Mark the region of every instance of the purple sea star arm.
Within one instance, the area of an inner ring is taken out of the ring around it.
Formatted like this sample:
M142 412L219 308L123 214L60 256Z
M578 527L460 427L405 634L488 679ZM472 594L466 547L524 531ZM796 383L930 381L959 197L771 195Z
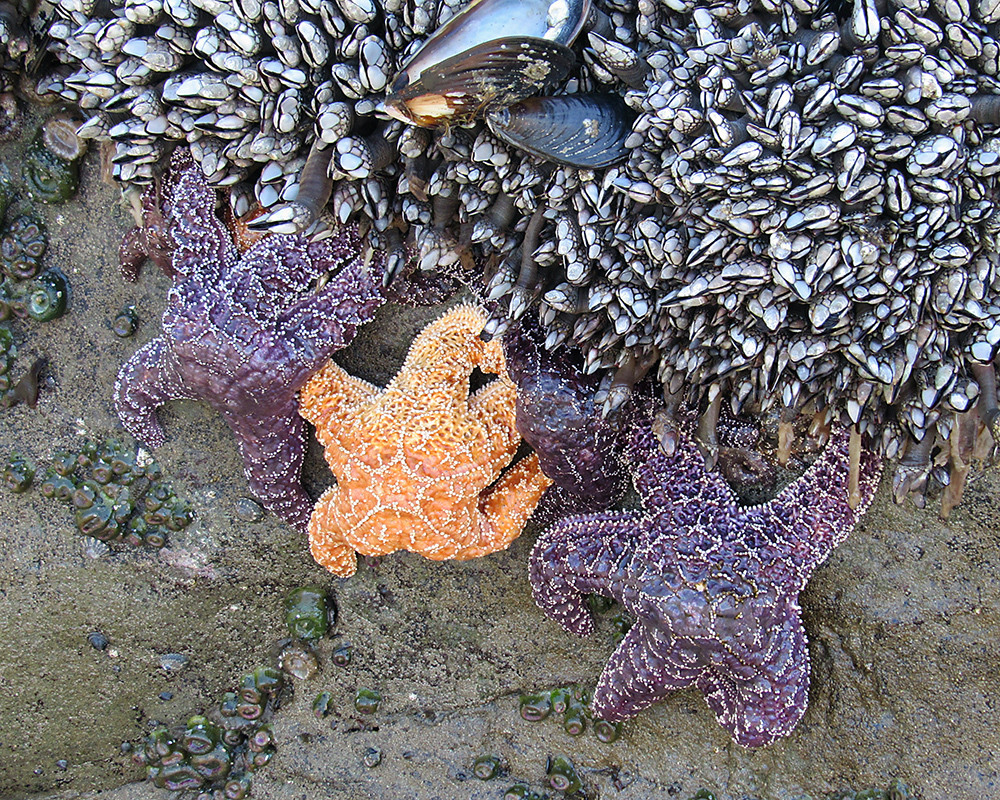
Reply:
M544 348L545 334L535 319L526 316L504 333L502 341L509 375L517 386L517 429L538 455L542 470L554 483L541 510L536 510L533 520L543 525L568 514L596 512L610 507L625 490L625 474L617 453L625 426L622 419L606 419L593 399L601 383L597 376L586 376L582 355L575 352L553 353Z
M791 602L778 614L764 622L758 619L755 625L732 626L736 637L726 640L729 647L716 649L712 665L701 674L698 685L720 724L728 730L739 744L745 747L758 747L767 745L791 732L804 714L808 704L809 662L806 634L800 622L798 604Z
M802 589L814 571L847 536L870 505L881 478L881 459L873 448L865 448L861 456L859 488L861 502L853 509L849 503L848 479L850 471L848 447L849 431L842 428L837 430L824 450L804 473L787 487L770 503L748 511L748 519L761 521L753 526L766 533L772 541L778 542L787 555L782 563L793 565L799 581L790 581L789 590L796 592Z
M623 720L632 717L674 691L691 685L697 680L703 669L698 663L698 653L680 642L661 639L656 631L637 623L628 632L605 666L595 688L592 704L593 713L598 718L613 721Z
M332 352L343 347L353 339L358 327L371 320L375 312L385 301L374 279L375 275L358 261L348 265L319 291L306 295L279 318L280 328L295 332L296 340L302 347L301 357L312 372L319 368Z
M609 503L603 495L579 495L553 483L544 493L541 500L531 516L531 522L540 529L544 529L558 520L574 515L594 513L604 510Z
M305 449L305 427L303 419L296 413L296 405L293 400L288 409L279 409L272 416L242 416L228 413L223 416L234 431L243 461L245 474L251 490L269 510L276 514L301 533L308 533L308 524L314 503L301 487L300 479Z
M346 226L319 243L301 235L271 235L253 245L240 257L228 230L216 214L217 195L187 151L179 148L173 155L159 205L173 249L174 282L162 320L164 336L135 355L121 370L116 390L116 407L127 429L154 447L165 441L154 408L168 400L182 398L202 399L221 412L237 437L250 486L266 506L305 534L311 503L298 482L304 452L303 423L297 412L295 393L332 352L346 345L379 305L381 277L364 263L357 226ZM335 271L335 278L321 288L315 288L316 280Z
M164 443L165 435L156 417L156 409L168 401L178 399L195 399L195 395L185 390L183 382L174 365L166 338L161 336L144 345L123 365L118 374L114 389L114 402L117 413L124 426L130 433L149 447L156 448Z
M198 169L185 169L179 176L174 192L175 202L178 208L170 228L170 234L176 244L172 265L180 281L193 278L200 284L217 286L236 260L237 252L231 236L215 212L216 194L205 182Z
M540 537L530 559L530 574L535 600L547 614L573 633L587 633L594 627L583 601L584 593L595 592L616 598L636 619L636 624L612 656L595 690L593 708L598 717L615 720L631 716L676 689L694 683L703 693L719 721L741 746L760 747L792 732L808 705L809 661L798 596L810 573L848 533L870 502L879 478L878 457L861 451L857 508L851 508L849 434L841 429L812 467L768 504L741 508L722 478L708 471L692 435L694 415L687 410L672 416L669 456L646 408L641 410L632 427L626 458L644 509L642 514L599 514L563 519Z
M553 525L538 538L529 559L529 575L535 602L547 615L568 631L584 637L593 632L594 622L585 602L585 594L594 593L610 596L610 576L623 568L622 564L630 558L633 551L630 540L634 537L642 537L649 525L641 516L626 512L605 512L577 517Z
M704 459L690 435L682 436L671 456L663 453L647 412L639 411L633 429L629 449L634 483L644 509L653 514L666 514L663 524L686 527L697 525L699 530L714 530L713 522L737 514L736 496L719 473L706 471Z

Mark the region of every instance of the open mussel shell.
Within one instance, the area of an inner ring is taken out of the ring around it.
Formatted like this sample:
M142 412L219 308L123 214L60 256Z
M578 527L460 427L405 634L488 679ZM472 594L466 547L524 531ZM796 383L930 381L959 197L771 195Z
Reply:
M385 100L386 111L397 119L423 127L433 128L443 124L464 124L496 107L506 106L533 95L550 91L568 75L575 63L575 56L567 46L542 38L521 36L498 39L480 44L424 70L419 80L391 93Z
M445 61L488 42L504 39L531 37L549 40L567 46L571 45L583 27L591 10L591 0L474 0L433 33L419 49L402 67L400 72L390 85L393 93L416 83L429 68L439 66Z
M508 106L491 108L486 115L487 124L497 136L513 146L549 161L579 168L603 168L625 161L629 152L624 143L632 128L632 114L619 95L589 94L575 94L555 97L539 97L526 99Z

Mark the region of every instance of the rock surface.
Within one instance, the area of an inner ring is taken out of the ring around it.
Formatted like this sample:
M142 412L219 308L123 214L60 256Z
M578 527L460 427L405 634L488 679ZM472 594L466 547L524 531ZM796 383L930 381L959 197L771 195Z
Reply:
M607 613L590 640L577 640L546 619L532 603L525 564L536 533L529 531L504 552L466 563L432 563L403 552L366 564L349 580L334 580L310 558L305 540L270 514L253 524L237 517L237 502L248 493L235 443L221 418L205 405L177 401L163 411L167 442L156 454L168 482L195 506L196 520L157 554L116 545L104 555L88 553L65 508L37 493L0 495L0 797L110 798L116 800L168 797L144 782L121 743L137 743L156 720L172 724L213 706L247 669L266 662L273 643L285 635L281 605L288 590L308 582L330 586L341 610L334 638L322 641L319 675L301 684L274 719L279 753L255 780L251 796L259 800L377 797L500 800L506 787L523 780L541 791L547 755L562 753L574 760L590 798L686 800L703 786L721 798L773 800L886 784L897 775L927 798L974 799L1000 795L1000 564L998 475L988 472L973 482L947 524L933 511L893 506L884 482L868 515L816 574L801 597L813 668L809 711L789 739L754 753L734 745L696 691L681 692L626 723L617 743L601 744L589 730L571 738L554 718L530 724L518 716L518 694L575 682L592 686L616 641ZM50 359L37 408L0 409L0 458L17 449L44 466L53 453L89 437L117 436L130 443L114 414L110 394L119 365L157 333L169 279L149 269L135 286L121 282L116 261L120 235L131 223L114 190L96 181L97 157L87 156L81 193L69 206L41 208L51 232L47 264L61 266L74 286L67 316L43 325L10 322L19 351L15 376L43 353ZM411 337L441 309L411 310L389 305L336 360L353 373L383 386L399 367ZM306 462L305 487L314 498L331 482L315 442ZM471 776L473 759L494 752L506 762L506 775L484 783ZM120 340L110 332L114 315L134 303L141 321L136 337ZM377 713L361 722L351 705L357 689L378 688L383 699ZM312 699L323 690L331 693L333 714L320 722L311 711ZM354 660L344 668L329 662L335 642L354 644ZM160 669L160 657L170 652L185 655L189 666L175 675ZM369 746L382 751L381 764L367 769L361 759ZM87 634L99 630L111 641L103 652L88 644ZM0 158L16 168L17 146L4 146Z

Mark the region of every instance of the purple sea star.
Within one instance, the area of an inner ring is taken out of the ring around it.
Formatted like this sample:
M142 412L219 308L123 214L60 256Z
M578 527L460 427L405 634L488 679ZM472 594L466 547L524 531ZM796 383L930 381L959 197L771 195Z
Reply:
M526 315L503 334L502 341L509 375L517 387L516 424L517 430L536 452L543 472L554 481L532 516L532 521L543 526L569 514L607 509L625 492L625 473L615 452L622 442L622 420L625 410L607 419L594 399L601 377L585 375L583 355L573 349L555 353L544 348L545 334L540 325Z
M346 227L330 238L316 243L301 235L270 235L239 256L229 232L215 214L216 194L183 151L171 165L176 177L170 233L177 245L171 265L176 274L162 322L164 333L137 351L118 373L114 396L117 413L129 432L153 448L164 442L164 433L154 413L159 406L173 399L203 399L219 411L236 435L250 487L266 507L305 534L313 504L299 484L304 452L304 423L297 410L296 392L333 352L345 346L381 303L381 259L364 264L362 241L355 226ZM320 289L312 288L317 279L333 270L338 272Z
M720 474L706 471L704 459L693 441L694 418L685 411L674 419L679 435L671 455L664 454L654 430L651 411L637 412L626 454L643 509L578 516L558 522L539 537L529 560L534 599L547 615L574 634L589 635L594 627L584 596L592 592L618 600L637 620L606 665L593 694L593 713L610 721L631 717L673 691L693 685L701 690L721 725L744 747L764 746L789 733L804 714L808 701L809 659L797 597L814 570L847 535L871 501L879 479L880 458L870 450L861 454L859 503L855 509L848 504L848 431L836 429L829 445L804 474L766 504L742 508Z

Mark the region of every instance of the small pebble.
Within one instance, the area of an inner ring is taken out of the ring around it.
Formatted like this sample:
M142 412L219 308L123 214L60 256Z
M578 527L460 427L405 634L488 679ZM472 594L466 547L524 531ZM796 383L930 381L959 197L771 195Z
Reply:
M170 701L173 697L173 693L168 691L164 691L166 692L162 692L158 695L160 699L164 701Z
M362 760L365 766L369 768L373 768L379 765L382 759L382 755L381 751L375 748L368 748L365 752Z
M251 498L247 497L239 497L235 504L235 513L238 518L243 521L253 523L261 521L264 515L264 509L258 502Z
M68 761L64 759L60 759L55 762L57 768L61 770L66 770L68 767Z
M99 631L94 631L87 635L87 640L93 648L100 651L104 651L110 643L108 637Z

